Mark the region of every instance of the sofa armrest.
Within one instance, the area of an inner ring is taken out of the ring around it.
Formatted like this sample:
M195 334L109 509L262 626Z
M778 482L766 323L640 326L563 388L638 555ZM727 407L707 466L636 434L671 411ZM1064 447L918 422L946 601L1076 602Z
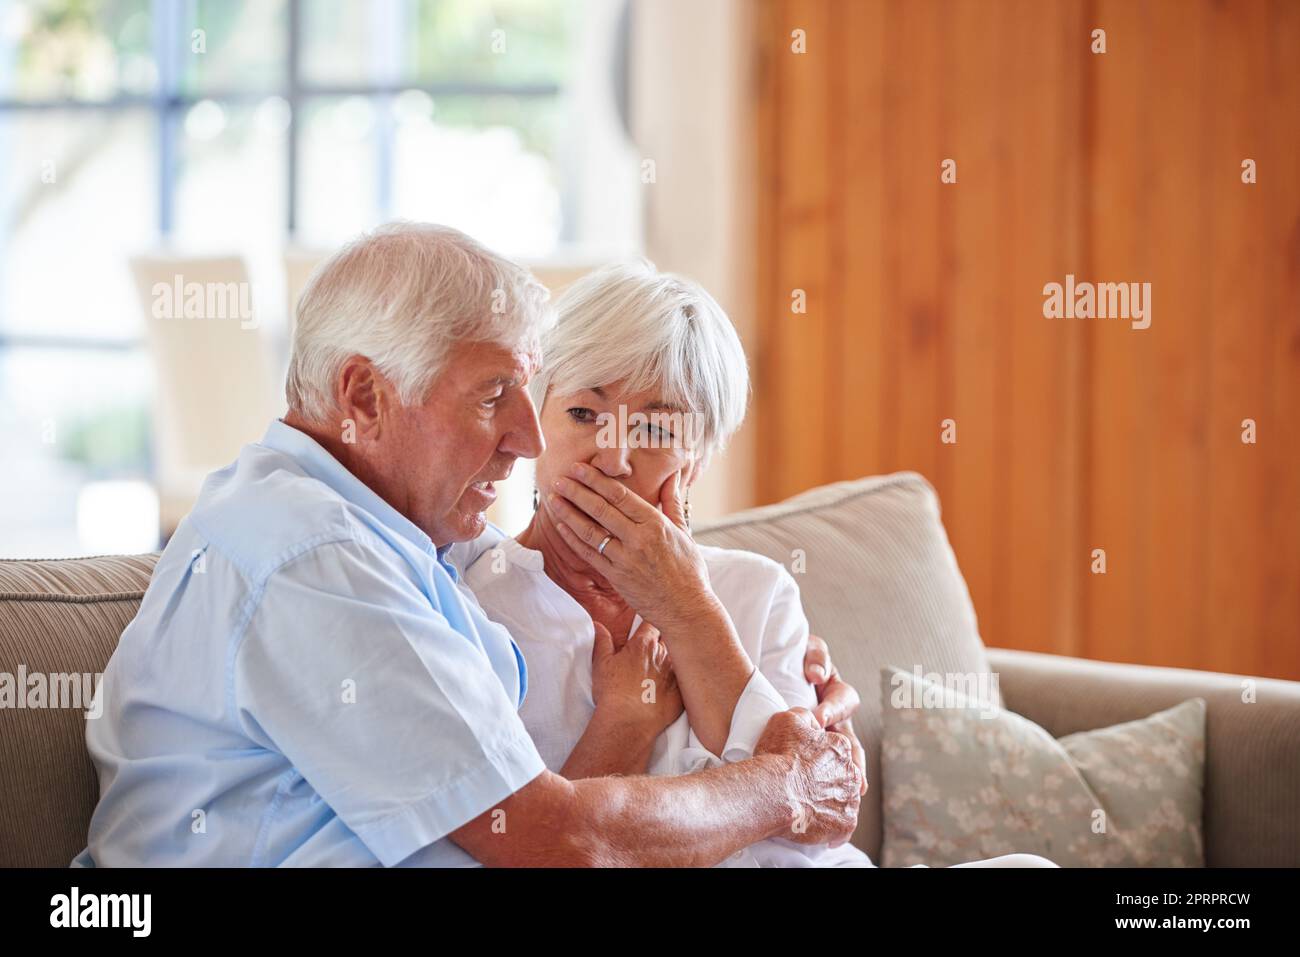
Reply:
M1138 719L1197 696L1207 701L1206 762L1204 789L1204 835L1207 866L1300 866L1300 682L1088 660L1008 649L988 648L988 656L1007 708L1037 723L1055 737ZM1248 684L1253 688L1254 702L1243 701Z

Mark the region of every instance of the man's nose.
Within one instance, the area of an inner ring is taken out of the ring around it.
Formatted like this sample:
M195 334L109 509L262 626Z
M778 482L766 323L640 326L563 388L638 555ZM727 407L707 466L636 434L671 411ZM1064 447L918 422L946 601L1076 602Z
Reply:
M504 437L500 446L501 450L518 457L529 459L537 458L545 448L545 440L541 430L537 411L529 394L525 392L519 407L518 417Z

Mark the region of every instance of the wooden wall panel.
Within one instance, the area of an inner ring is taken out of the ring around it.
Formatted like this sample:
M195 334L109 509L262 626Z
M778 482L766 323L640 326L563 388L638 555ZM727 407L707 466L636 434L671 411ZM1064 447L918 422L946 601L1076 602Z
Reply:
M1063 7L1027 1L1003 7L1002 87L998 120L1004 131L1006 147L999 181L966 183L964 188L996 190L1004 221L994 245L1002 265L997 280L1004 292L1004 308L995 318L1002 328L1000 364L1003 382L996 414L1003 436L994 459L1007 501L998 519L1000 573L1003 577L998 630L984 632L990 645L1015 641L1039 651L1066 652L1074 649L1068 616L1071 570L1078 567L1075 547L1077 515L1072 490L1073 451L1080 439L1076 419L1070 416L1071 366L1069 351L1077 347L1081 330L1069 321L1043 318L1043 284L1061 280L1077 261L1079 249L1064 226L1074 218L1069 182L1077 172L1078 91L1074 76L1085 52L1058 29Z
M1140 26L1150 65L1143 81L1159 108L1145 110L1140 148L1146 185L1131 230L1138 230L1145 260L1138 271L1152 282L1156 319L1148 331L1129 331L1141 372L1139 406L1123 414L1142 422L1142 444L1150 452L1148 466L1139 473L1121 459L1108 462L1117 477L1128 475L1130 487L1140 480L1145 510L1131 514L1146 545L1137 563L1130 562L1144 609L1139 634L1128 634L1099 617L1093 653L1124 659L1139 657L1185 667L1204 660L1204 541L1195 516L1206 494L1207 370L1205 344L1212 329L1207 270L1188 271L1188 264L1197 262L1209 231L1209 195L1200 185L1213 162L1206 150L1204 120L1211 24L1207 6L1194 4L1181 12L1165 4ZM1232 167L1221 170L1224 183L1233 183ZM1099 422L1101 443L1109 422ZM1170 41L1152 44L1153 39L1167 35Z
M946 215L945 243L941 254L951 303L951 333L947 340L951 379L941 415L958 423L958 443L942 447L938 472L932 479L942 498L947 529L954 548L966 557L963 568L982 628L991 634L1006 630L1006 562L996 530L1009 498L996 468L998 444L1004 425L998 415L999 393L1005 382L997 363L1004 350L1006 304L1001 273L1011 265L1001 255L996 235L1005 225L998 189L962 189L968 183L995 183L1005 176L1009 141L1001 119L1001 99L1016 81L1014 65L1002 59L1009 41L1004 28L1006 13L992 16L974 4L964 3L953 9L951 27L944 35L944 61L952 63L943 158L959 159L957 185L940 185L938 163L930 168ZM956 56L957 47L970 48L970 56Z
M1270 119L1255 98L1264 93L1268 28L1266 4L1250 4L1234 10L1211 8L1210 27L1215 56L1211 58L1207 150L1212 169L1222 174L1209 178L1212 229L1204 265L1210 272L1209 304L1213 315L1210 331L1209 407L1207 416L1208 496L1219 506L1208 510L1204 548L1208 565L1205 599L1206 657L1211 667L1227 670L1230 663L1261 664L1260 630L1265 566L1269 559L1262 553L1266 472L1260 446L1241 443L1241 420L1267 416L1268 349L1273 318L1269 313L1264 271L1273 247L1266 232L1268 192L1240 183L1241 161L1258 153ZM1286 121L1294 123L1299 112L1293 110Z
M1149 506L1150 435L1161 410L1151 407L1147 380L1154 336L1164 336L1168 320L1183 321L1161 312L1159 326L1140 332L1123 320L1064 320L1085 327L1092 358L1089 400L1092 411L1089 448L1091 500L1084 535L1090 571L1082 593L1088 613L1089 653L1113 660L1148 661L1150 634L1146 626L1145 519ZM1154 79L1146 27L1149 10L1141 4L1117 1L1098 3L1095 21L1107 30L1107 53L1091 56L1086 70L1091 88L1091 137L1082 147L1090 151L1088 186L1089 251L1087 272L1076 272L1076 280L1130 282L1150 277L1154 242L1161 232L1150 223L1152 168L1148 160L1151 85ZM1106 574L1091 573L1092 549L1104 549ZM1153 299L1160 300L1166 290L1153 288ZM1197 153L1200 143L1190 145L1189 152Z
M884 248L890 230L885 218L885 184L880 172L888 135L883 110L886 77L884 33L879 29L884 9L883 0L833 6L832 45L835 71L830 108L835 116L846 117L829 156L836 196L832 212L835 228L831 265L836 282L839 320L830 376L836 385L833 408L844 410L835 433L834 475L845 477L869 474L884 455L887 417L881 410L888 364L884 330L889 321L882 304L886 278L878 251Z
M941 131L945 98L941 47L945 21L941 9L932 4L887 4L885 11L887 106L885 115L889 133L885 140L886 216L891 239L885 247L884 314L888 323L893 373L885 414L895 419L892 447L886 449L892 468L914 469L937 480L940 451L940 356L947 313L944 284L940 281L943 245L937 159L944 155ZM917 250L929 250L929 255L916 255Z
M809 487L831 466L832 378L826 374L832 358L831 337L835 322L831 297L831 211L835 201L827 157L838 130L827 105L834 84L830 6L820 0L788 0L781 6L787 18L802 24L813 44L812 53L793 55L789 30L785 32L784 68L776 71L780 123L768 145L777 163L777 211L779 226L775 234L774 284L760 300L767 311L771 347L780 358L775 368L780 389L793 400L769 408L786 440L781 458L768 463L773 478L789 487ZM803 290L807 312L794 313L794 290Z
M1264 90L1256 92L1265 102L1269 117L1292 117L1290 122L1270 122L1261 153L1269 174L1260 186L1266 197L1269 250L1265 282L1272 295L1266 307L1274 323L1270 342L1272 403L1263 445L1268 461L1264 512L1266 528L1261 551L1271 559L1265 574L1263 620L1260 636L1265 651L1265 670L1300 676L1300 442L1296 435L1300 409L1300 213L1300 108L1300 70L1295 67L1300 46L1300 4L1284 0L1270 3L1270 39L1265 56L1269 67Z
M1300 678L1300 143L1300 5L1282 0L1102 0L1052 3L915 0L762 0L758 26L759 232L758 491L768 502L824 482L910 467L927 475L942 496L944 517L989 644L1097 657ZM1153 326L1135 331L1126 320L1045 319L1041 287L1069 274L1084 282L1152 282ZM1242 185L1239 165L1248 155L1259 162L1260 183ZM808 290L808 315L789 315L793 288ZM1259 422L1259 444L1242 445L1240 420ZM940 421L957 420L958 443L940 444ZM940 162L957 160L958 184L940 183ZM1105 55L1089 51L1093 27L1108 31ZM1106 549L1106 575L1090 572L1092 548ZM806 30L808 53L790 51L793 29Z

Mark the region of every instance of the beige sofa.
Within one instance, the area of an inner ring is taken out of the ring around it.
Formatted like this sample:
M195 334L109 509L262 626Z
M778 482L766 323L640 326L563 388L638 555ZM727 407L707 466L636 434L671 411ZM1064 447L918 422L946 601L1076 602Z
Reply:
M701 542L755 550L785 564L798 578L812 628L828 640L841 669L864 696L856 724L869 755L869 778L879 781L879 668L887 665L941 672L997 671L1004 705L1036 722L1056 736L1142 717L1196 695L1207 699L1208 717L1204 820L1206 860L1210 866L1300 866L1300 683L1257 679L1254 703L1243 703L1241 676L1088 661L983 647L973 609L940 520L937 497L921 476L902 473L817 488L784 503L744 512L696 531ZM101 673L147 585L155 555L68 560L0 562L0 673ZM0 709L0 866L63 866L82 849L98 784L85 749L83 711L72 709ZM881 834L879 788L869 790L855 842L879 861Z

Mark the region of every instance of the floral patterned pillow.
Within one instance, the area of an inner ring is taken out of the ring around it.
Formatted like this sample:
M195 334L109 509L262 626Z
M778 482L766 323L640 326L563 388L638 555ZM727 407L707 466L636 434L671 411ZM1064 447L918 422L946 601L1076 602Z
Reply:
M1202 807L1206 702L1197 697L1143 719L1055 739L1033 722L970 696L944 677L885 667L882 671L882 771L884 831L881 860L884 867L920 865L943 866L1015 852L1038 853L1065 867L1138 866L1203 866Z

